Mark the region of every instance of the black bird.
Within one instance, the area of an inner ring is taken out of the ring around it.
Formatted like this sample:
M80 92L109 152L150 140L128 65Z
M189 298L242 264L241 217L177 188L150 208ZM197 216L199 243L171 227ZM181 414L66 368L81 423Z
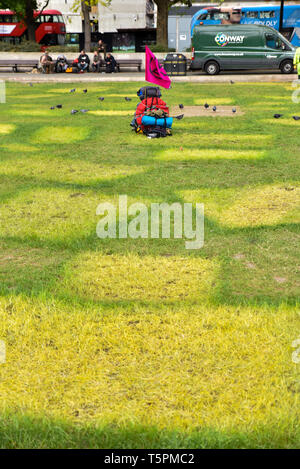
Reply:
M184 108L184 105L183 104L179 104L179 108L182 109Z
M89 90L85 89L84 88L83 93L87 93L87 91Z
M234 81L230 80L230 83L232 84L236 83Z
M213 108L214 113L215 111L216 113L217 108L215 105Z
M209 107L209 106L206 102L204 105L205 109L208 109Z
M101 101L105 101L103 100L106 98L102 97L97 98Z
M75 114L79 111L78 110L74 110L74 108L71 112L71 114Z
M126 101L131 101L133 99L126 97L125 98Z
M293 116L293 119L297 121L300 120L300 117L298 116Z
M274 116L273 117L277 119L283 116L282 114L274 114Z
M236 113L236 108L232 108L232 112L235 113Z
M62 108L62 104L58 104L57 106L56 104L56 108L61 109Z
M52 110L54 110L56 108L53 106L49 108Z
M72 93L76 91L75 87L74 89L72 89L71 88L70 93Z
M84 109L79 110L83 113L85 113L89 111L90 110Z
M183 119L184 115L185 114L182 114L178 116L175 116L175 119L179 120Z

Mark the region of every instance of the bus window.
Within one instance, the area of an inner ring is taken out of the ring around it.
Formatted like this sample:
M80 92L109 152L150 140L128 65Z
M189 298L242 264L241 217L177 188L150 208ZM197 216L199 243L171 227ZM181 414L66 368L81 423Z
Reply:
M265 19L275 18L275 11L261 11L260 14L260 18Z
M282 47L281 42L278 38L278 37L272 34L266 34L266 45L268 48L275 49L279 49Z
M258 18L258 11L250 11L246 12L246 17L249 18Z
M53 19L52 15L44 15L43 20L43 22L50 23L54 22L53 21Z
M197 21L200 21L208 19L207 18L207 13L200 15L197 19Z
M214 18L214 13L212 12L208 12L206 16L206 20L213 20Z
M2 17L0 17L1 21L1 23L12 23L12 16L10 15L2 15Z
M60 15L53 15L53 23L64 23L63 17Z

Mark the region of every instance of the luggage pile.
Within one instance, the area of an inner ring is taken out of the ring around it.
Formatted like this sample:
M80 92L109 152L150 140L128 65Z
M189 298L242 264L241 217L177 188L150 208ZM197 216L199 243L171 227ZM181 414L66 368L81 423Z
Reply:
M166 103L161 98L161 92L159 87L153 87L147 86L140 89L137 93L141 101L136 108L135 115L131 123L131 125L136 133L141 133L150 138L155 138L164 137L172 135L172 130L173 118L169 116L169 109Z

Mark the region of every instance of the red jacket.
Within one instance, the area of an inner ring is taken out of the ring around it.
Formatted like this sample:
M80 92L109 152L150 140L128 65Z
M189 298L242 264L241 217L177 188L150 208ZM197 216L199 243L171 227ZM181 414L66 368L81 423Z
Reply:
M160 109L164 110L168 117L169 115L169 109L166 104L162 99L155 97L153 98L147 98L142 101L138 106L135 113L136 119L137 124L143 129L142 122L142 118L145 114L146 111L152 109Z

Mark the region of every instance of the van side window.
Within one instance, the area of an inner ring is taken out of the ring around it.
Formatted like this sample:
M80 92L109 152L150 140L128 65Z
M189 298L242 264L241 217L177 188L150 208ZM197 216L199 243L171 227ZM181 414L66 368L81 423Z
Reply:
M275 35L271 34L267 34L265 35L266 39L266 46L269 48L276 49L280 49L281 47L281 41Z
M275 18L275 11L261 11L260 14L260 18L264 19Z

